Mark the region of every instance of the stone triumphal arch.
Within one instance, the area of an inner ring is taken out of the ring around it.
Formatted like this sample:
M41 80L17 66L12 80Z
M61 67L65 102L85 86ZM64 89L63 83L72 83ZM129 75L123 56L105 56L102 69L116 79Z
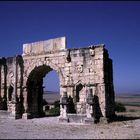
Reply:
M66 41L65 37L59 38L36 42L32 43L28 43L23 45L23 51L22 55L18 55L13 57L4 58L3 56L0 60L0 110L6 110L12 114L16 119L21 118L29 118L40 117L43 113L43 104L42 106L43 98L43 77L52 70L56 71L59 77L60 85L60 113L59 120L69 122L75 120L79 118L81 122L93 122L101 120L103 118L112 118L114 115L114 91L113 82L112 61L109 57L108 52L103 44L97 45L93 45L84 48L80 48L66 49Z

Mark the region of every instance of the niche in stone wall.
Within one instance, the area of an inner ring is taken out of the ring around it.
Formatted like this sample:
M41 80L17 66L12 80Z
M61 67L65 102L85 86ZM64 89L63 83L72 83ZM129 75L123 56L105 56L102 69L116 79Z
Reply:
M79 102L80 100L80 92L83 88L83 85L81 83L77 85L76 88L76 102Z
M13 92L14 89L12 85L10 85L8 89L8 100L11 101L12 100L12 96Z

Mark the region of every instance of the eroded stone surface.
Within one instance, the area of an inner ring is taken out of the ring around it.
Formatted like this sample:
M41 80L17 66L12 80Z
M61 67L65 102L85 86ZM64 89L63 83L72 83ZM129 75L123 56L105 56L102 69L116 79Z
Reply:
M66 41L65 37L62 37L60 38L53 39L42 41L31 43L23 44L23 54L21 55L32 55L45 54L46 52L55 51L59 51L65 49L66 45L65 47Z

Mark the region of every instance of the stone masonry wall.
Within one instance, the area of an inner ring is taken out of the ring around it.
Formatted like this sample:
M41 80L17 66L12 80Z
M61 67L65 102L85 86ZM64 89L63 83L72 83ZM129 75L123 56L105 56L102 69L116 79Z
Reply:
M54 39L32 43L24 44L23 47L23 52L22 56L19 55L14 57L8 58L0 62L1 67L1 85L1 93L0 100L5 95L6 102L8 107L8 111L12 112L18 118L22 118L26 114L35 112L40 111L36 108L41 105L41 95L37 92L38 89L41 93L43 88L41 83L45 75L52 70L55 70L58 74L60 82L60 93L61 99L66 92L68 98L71 98L74 105L74 109L76 114L85 114L89 113L94 118L94 112L98 112L95 110L100 110L100 117L108 117L114 114L114 95L113 78L112 61L109 57L108 53L103 44L95 45L90 46L85 48L80 48L66 49L66 41L65 36L61 38ZM86 101L90 91L93 96L97 97L98 106L96 105L90 104ZM63 112L67 113L71 113L71 106L67 105L64 109L61 105L61 111L60 116L64 116ZM32 87L35 88L32 92L29 85L33 83L38 83L39 89L34 86ZM0 103L0 109L2 109L2 100ZM34 101L28 100L32 97ZM40 98L40 102L36 98Z

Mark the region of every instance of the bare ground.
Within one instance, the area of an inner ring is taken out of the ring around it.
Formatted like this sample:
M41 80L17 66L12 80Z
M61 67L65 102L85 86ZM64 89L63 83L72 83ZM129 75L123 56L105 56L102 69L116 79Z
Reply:
M26 120L23 119L15 120L9 116L6 112L2 111L0 111L0 139L140 139L140 119L132 117L128 119L115 122L107 124L95 124L90 125L84 124L66 123L62 123L58 122L58 118L56 117L49 117Z

